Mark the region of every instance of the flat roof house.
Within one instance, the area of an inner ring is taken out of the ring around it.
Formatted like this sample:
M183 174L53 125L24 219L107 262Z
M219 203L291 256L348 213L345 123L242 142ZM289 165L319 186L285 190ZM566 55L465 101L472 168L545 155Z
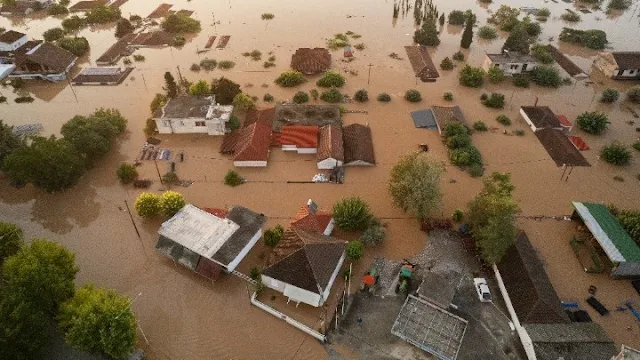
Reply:
M343 127L344 151L344 166L375 166L375 157L373 149L373 144L371 132L371 129L367 126L359 124L354 124Z
M233 105L220 105L216 103L214 96L205 97L197 96L180 96L175 98L171 98L164 106L156 111L153 116L160 134L205 133L211 135L223 135L228 132L226 126L233 110Z
M640 79L640 52L636 51L634 52L606 52L600 53L594 61L594 66L601 71L608 77L618 80L631 79Z
M33 79L39 79L51 81L60 81L66 79L68 73L75 64L78 58L70 52L51 43L46 42L42 42L27 51L23 54L16 55L15 60L16 69L9 76L10 78Z
M538 62L533 56L526 54L522 54L515 52L504 51L503 53L495 54L486 54L485 60L483 64L484 71L487 71L491 68L499 68L503 70L506 75L511 75L529 72L532 71L539 66Z
M332 286L340 272L345 256L346 241L325 236L319 233L306 231L294 227L286 230L281 240L274 248L262 273L262 281L265 286L282 293L291 300L298 303L302 302L315 307L322 306L328 298Z
M291 222L291 226L301 230L320 233L326 236L330 236L335 226L335 221L332 217L331 213L320 210L317 205L313 200L309 199L306 205L302 206L296 214L294 218Z
M317 169L333 169L342 166L344 161L344 152L343 135L342 126L335 124L325 125L319 129L318 147L317 156Z
M13 30L10 30L0 34L0 51L6 51L8 52L16 50L28 42L28 38L26 34L18 32Z
M190 204L188 204L170 219L164 222L158 231L159 237L156 247L157 251L180 263L195 272L211 280L217 279L223 271L232 272L262 236L262 226L266 221L266 217L241 206L234 206L223 218L198 208Z

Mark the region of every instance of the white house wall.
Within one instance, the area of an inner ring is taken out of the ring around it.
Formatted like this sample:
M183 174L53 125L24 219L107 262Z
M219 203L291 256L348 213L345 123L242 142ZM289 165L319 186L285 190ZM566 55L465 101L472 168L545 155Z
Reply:
M235 161L234 160L233 165L237 167L266 167L267 165L267 161Z
M26 34L24 36L12 43L8 43L0 42L0 51L14 51L28 42L28 38Z
M260 238L263 236L262 229L259 229L247 244L236 257L232 262L227 265L227 271L232 272L246 256L249 252L255 245Z
M345 167L352 166L373 166L375 165L361 160L357 160L355 161L354 161L347 163L344 164Z
M323 235L328 236L330 236L335 226L335 220L332 218L329 223L325 229L323 233Z
M317 162L317 168L319 169L323 169L328 170L333 169L338 166L342 166L343 162L335 159L333 158L330 158Z
M265 286L281 293L288 297L291 301L304 303L318 308L321 304L321 299L320 295L297 287L279 280L277 280L265 275L261 275L262 281Z
M299 154L313 154L317 153L317 148L299 148L295 145L282 145L282 150L285 151L295 151Z
M326 288L324 290L322 298L322 302L320 305L325 302L328 298L330 294L331 289L340 271L345 259L346 253L344 251L338 263L336 268L334 270Z
M530 119L522 108L520 109L520 113L526 122L534 132L538 130L537 129L536 126L532 123L531 119Z

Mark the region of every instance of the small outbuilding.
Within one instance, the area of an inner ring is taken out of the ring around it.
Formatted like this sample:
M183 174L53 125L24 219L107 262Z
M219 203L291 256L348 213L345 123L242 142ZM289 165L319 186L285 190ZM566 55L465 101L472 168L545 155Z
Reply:
M433 106L431 109L433 117L440 135L442 135L442 132L447 124L453 123L457 123L461 124L466 127L468 127L467 121L465 116L461 108L457 106Z
M180 96L178 97L169 99L167 103L156 111L153 116L160 134L174 134L197 133L203 133L211 135L223 135L228 132L227 125L233 110L233 105L220 105L215 102L215 96L204 97L200 96Z
M26 44L28 42L28 38L26 34L12 30L7 31L0 34L0 52L9 52L14 51Z
M224 217L220 217L187 203L176 215L163 223L158 231L159 237L156 248L159 252L180 263L195 272L212 280L217 279L223 271L232 273L241 261L262 236L262 226L266 221L266 217L241 206L234 206Z
M320 73L328 70L331 65L331 54L327 49L321 48L300 48L292 55L291 64L291 68L306 75L311 75Z
M569 137L560 130L548 128L544 128L534 133L549 155L551 157L558 167L567 166L572 167L576 166L585 167L589 167L590 164Z
M572 220L580 220L590 232L593 237L602 249L612 264L611 276L616 279L623 278L633 278L640 277L640 248L624 229L618 220L609 210L605 205L593 203L586 203L573 201L572 204L575 210L572 215Z
M486 54L485 60L483 64L483 70L488 71L492 68L498 68L503 70L505 75L511 75L530 72L539 66L539 64L536 58L527 54L522 54L515 52L503 51L502 53L496 54Z
M317 204L313 200L309 199L306 205L302 206L291 222L291 226L301 230L320 233L326 236L330 236L335 226L335 221L332 217L331 213L320 210Z
M608 77L617 80L624 80L628 79L632 80L636 79L640 79L640 51L635 51L633 52L606 52L600 53L594 61L594 66L602 72Z
M358 124L354 124L343 127L344 151L344 166L375 166L375 158L371 130L369 126Z
M133 68L103 67L89 67L83 69L79 75L78 75L72 80L72 84L77 85L117 85L124 81L129 74L133 71Z
M344 162L344 148L342 127L339 125L330 124L332 125L325 125L319 129L317 159L317 169L333 169L342 166Z

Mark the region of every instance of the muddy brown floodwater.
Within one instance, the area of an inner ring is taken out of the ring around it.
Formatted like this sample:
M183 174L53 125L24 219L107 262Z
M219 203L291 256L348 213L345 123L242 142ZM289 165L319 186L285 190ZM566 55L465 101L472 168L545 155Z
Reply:
M29 187L21 190L10 188L4 178L0 183L0 219L20 224L30 237L47 237L63 244L76 253L79 283L92 282L113 288L132 297L142 293L133 306L149 345L139 336L139 344L147 350L151 359L327 359L325 349L310 337L250 305L245 284L231 276L212 285L154 252L158 223L135 218L142 236L138 239L126 211L125 200L132 204L138 192L118 185L113 172L120 162L134 160L144 140L142 130L153 94L162 91L163 72L180 70L190 81L226 76L243 85L243 90L260 98L268 91L279 100L289 99L297 90L276 88L272 80L288 66L291 55L297 47L321 47L333 33L352 31L361 35L367 49L357 52L355 62L341 63L341 51L333 52L333 68L356 71L358 75L347 75L346 93L367 87L372 98L382 91L392 94L392 103L347 104L347 109L368 110L368 114L346 114L345 123L368 123L372 127L377 161L375 169L347 169L345 185L287 184L286 180L307 180L316 172L314 158L272 151L268 169L238 169L250 182L237 188L223 187L221 177L233 166L229 159L218 154L221 139L195 135L162 137L164 147L185 151L186 162L177 166L180 178L194 180L193 186L178 189L196 206L220 207L241 204L270 216L268 226L285 223L309 197L326 208L345 195L358 195L370 203L374 213L388 223L389 237L383 246L369 251L358 267L360 272L375 254L401 260L421 250L425 239L415 220L393 207L385 189L389 170L400 156L417 149L418 143L428 143L432 154L446 162L446 150L436 133L414 128L407 112L433 105L446 105L441 94L450 90L470 121L482 120L496 130L472 136L482 154L488 171L511 171L523 215L551 215L570 214L570 200L612 202L623 208L640 208L638 178L640 160L625 168L616 168L598 160L598 148L615 139L629 143L637 137L627 103L601 106L595 95L608 86L623 90L634 83L609 81L594 73L592 86L583 81L555 90L486 84L482 90L459 87L456 70L443 73L436 83L416 83L403 46L410 45L414 28L412 12L393 20L393 1L371 0L304 2L290 0L254 1L221 0L213 2L201 1L169 1L177 9L192 9L204 28L181 49L143 49L136 52L146 56L124 83L116 87L86 87L30 82L23 91L37 98L33 104L17 105L10 87L0 88L9 103L0 105L0 118L13 125L42 122L45 134L58 134L61 124L76 114L86 114L99 107L117 107L129 120L129 133L97 167L91 170L76 187L62 194L48 195ZM536 96L544 104L573 121L578 114L589 109L607 112L613 124L602 138L575 131L594 149L584 153L593 167L575 169L568 182L560 182L560 171L518 115L519 105L532 105ZM611 307L633 296L629 283L583 273L569 248L570 225L553 222L532 223L520 222L543 257L554 285L563 299L582 299L590 283L598 283L602 301ZM507 2L511 6L549 7L553 15L543 25L542 42L552 41L587 73L596 52L556 42L562 26L604 29L614 50L640 50L640 31L637 2L625 12L608 15L601 11L582 15L583 22L570 26L558 18L566 8L575 8L575 4L519 0ZM482 182L449 165L442 184L444 194L443 217L464 206L480 190ZM640 347L640 328L628 313L616 313L604 320L593 314L617 343ZM25 32L38 39L45 30L60 25L61 18L42 17L0 18L0 26ZM114 41L114 25L84 29L78 35L88 37L92 52L81 60L81 66L91 65ZM481 26L504 1L496 1L487 6L471 1L433 1L440 11L473 9ZM431 51L436 64L458 50L462 27L444 25L439 46ZM475 40L466 55L468 63L479 67L486 52L498 52L507 34L493 41ZM204 57L237 62L234 70L193 73L188 67ZM123 15L137 14L145 17L162 2L158 0L130 0L122 6ZM507 107L501 111L484 108L477 99L481 93L499 90L507 96ZM277 66L265 72L260 62L241 57L241 53L255 49L275 53ZM227 49L198 54L211 35L232 35ZM525 137L503 135L495 116L504 113L514 120L511 130L526 129ZM424 100L419 104L408 104L401 97L411 87L421 90ZM259 259L260 246L240 266L245 271ZM156 169L149 163L142 167L142 177L156 178ZM259 16L268 11L276 18L265 22ZM312 79L298 89L310 90L316 79ZM624 177L624 183L611 180L615 175ZM388 58L393 51L405 60ZM166 172L167 163L159 165Z

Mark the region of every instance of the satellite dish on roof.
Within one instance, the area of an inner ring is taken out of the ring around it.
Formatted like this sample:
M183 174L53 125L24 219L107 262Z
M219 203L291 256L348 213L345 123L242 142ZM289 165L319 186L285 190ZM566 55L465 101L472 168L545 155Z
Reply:
M309 199L307 203L308 209L310 213L315 215L318 209L318 206L313 200Z

